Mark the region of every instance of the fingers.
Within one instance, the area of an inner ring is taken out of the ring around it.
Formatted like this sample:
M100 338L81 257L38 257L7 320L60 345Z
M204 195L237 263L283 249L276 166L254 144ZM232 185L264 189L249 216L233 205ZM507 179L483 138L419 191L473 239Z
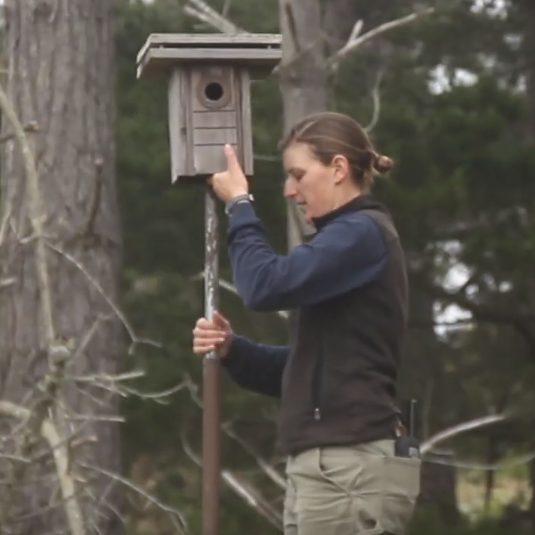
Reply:
M194 338L193 345L193 353L199 355L203 355L212 351L216 351L221 345L224 341L219 340L204 338Z
M205 340L212 341L215 343L224 341L227 334L220 329L197 329L196 327L193 331L194 338L200 340Z
M210 323L211 327L195 327L193 330L193 334L194 340L198 340L203 342L218 343L225 341L226 333L221 329L211 325L214 325Z
M237 170L241 171L241 167L238 161L234 148L230 144L226 144L224 148L225 155L226 155L228 170L232 172Z
M195 328L193 330L193 352L196 354L205 354L211 351L213 351L225 341L227 334L219 327L212 322L204 318L202 318L197 321Z
M230 324L226 318L223 315L216 311L214 311L213 320L211 321L205 318L199 318L197 321L193 332L199 331L216 331L220 332L225 329L230 329Z
M210 344L212 343L194 341L193 348L193 353L197 355L204 355L210 352L215 351L219 348L220 344Z
M213 318L213 320L214 324L222 329L227 331L231 329L230 323L222 314L217 311L214 311Z

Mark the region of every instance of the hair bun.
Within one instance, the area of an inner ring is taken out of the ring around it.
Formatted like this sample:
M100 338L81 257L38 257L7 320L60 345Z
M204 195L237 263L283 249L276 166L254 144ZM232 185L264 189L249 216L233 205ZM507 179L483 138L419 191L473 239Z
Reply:
M392 159L386 156L382 155L376 155L374 163L374 169L379 173L385 173L389 171L393 167L394 163Z

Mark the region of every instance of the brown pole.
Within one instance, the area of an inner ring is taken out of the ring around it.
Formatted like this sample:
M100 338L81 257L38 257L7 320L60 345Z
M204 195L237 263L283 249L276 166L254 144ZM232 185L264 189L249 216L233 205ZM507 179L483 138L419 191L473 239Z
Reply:
M203 477L202 510L203 520L202 535L219 535L220 513L220 363L215 352L209 352L203 360ZM214 311L219 307L218 282L218 218L216 208L216 202L212 191L207 188L205 207L205 243L206 247L205 266L205 315L207 319L211 319Z

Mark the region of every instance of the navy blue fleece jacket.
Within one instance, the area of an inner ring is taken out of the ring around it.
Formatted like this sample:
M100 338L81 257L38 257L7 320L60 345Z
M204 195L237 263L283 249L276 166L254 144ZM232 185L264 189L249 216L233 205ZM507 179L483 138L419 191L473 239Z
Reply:
M228 247L235 286L245 305L254 311L270 311L289 310L313 305L363 286L375 280L386 264L388 250L381 232L375 222L367 215L353 210L345 211L343 207L316 221L317 233L312 240L296 247L284 255L277 255L268 244L262 223L257 216L253 205L247 202L236 205L231 216L228 234ZM289 353L289 347L255 343L237 335L223 364L235 382L244 388L259 393L279 397L283 370Z

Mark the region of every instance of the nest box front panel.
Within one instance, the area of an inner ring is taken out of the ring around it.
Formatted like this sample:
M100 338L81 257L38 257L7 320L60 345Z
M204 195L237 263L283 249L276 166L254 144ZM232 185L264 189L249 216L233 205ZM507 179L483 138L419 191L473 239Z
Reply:
M230 143L240 152L242 134L241 115L241 89L239 75L234 68L227 66L208 66L193 69L191 78L192 116L192 134L195 170L198 175L209 175L225 169L226 165L223 149L225 144Z

